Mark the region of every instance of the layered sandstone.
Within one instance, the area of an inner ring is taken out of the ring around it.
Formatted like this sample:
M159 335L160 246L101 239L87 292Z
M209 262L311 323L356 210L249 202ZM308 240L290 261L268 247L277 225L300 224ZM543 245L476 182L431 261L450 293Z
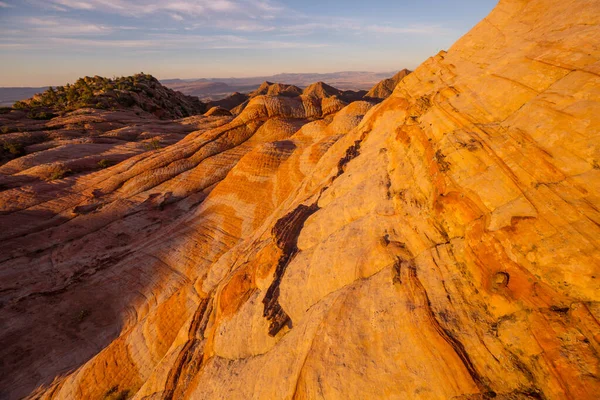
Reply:
M441 52L401 80L390 97L378 105L360 100L347 105L336 97L257 95L234 120L225 116L217 125L191 133L171 146L140 154L109 168L57 182L36 182L0 192L3 207L0 252L2 343L2 396L12 398L29 395L35 398L241 399L386 398L459 399L594 399L600 396L600 213L600 142L600 3L593 0L502 0L492 13L446 52Z
M378 99L382 100L385 99L391 95L396 87L404 77L408 75L411 71L404 69L392 77L384 80L375 85L370 91L365 94L365 97L371 99Z

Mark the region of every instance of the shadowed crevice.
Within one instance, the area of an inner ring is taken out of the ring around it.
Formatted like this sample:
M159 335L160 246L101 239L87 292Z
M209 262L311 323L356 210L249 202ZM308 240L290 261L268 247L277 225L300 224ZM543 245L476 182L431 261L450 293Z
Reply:
M275 270L274 279L267 291L263 300L264 308L263 316L270 320L269 335L274 337L285 326L292 327L292 321L282 308L278 301L280 293L279 286L283 277L287 267L298 251L297 245L298 237L308 217L316 212L319 208L316 202L309 206L301 205L277 221L272 230L272 234L276 244L282 252Z

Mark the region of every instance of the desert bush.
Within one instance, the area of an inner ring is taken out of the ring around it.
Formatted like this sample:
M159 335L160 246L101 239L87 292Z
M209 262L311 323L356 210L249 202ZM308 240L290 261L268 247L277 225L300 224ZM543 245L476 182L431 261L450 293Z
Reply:
M53 170L50 174L47 180L50 181L61 179L68 175L68 174L72 171L63 167L58 167Z
M80 78L75 83L62 86L52 87L28 100L14 103L13 108L18 109L31 110L46 107L56 112L63 111L70 111L87 106L109 109L117 106L131 107L137 104L137 100L131 96L131 92L142 93L151 98L161 97L153 91L160 83L150 75L141 73L127 77L114 77L110 79L97 76Z
M3 143L3 148L4 152L8 153L13 156L20 156L24 154L24 148L22 144L18 143L8 142Z
M18 101L13 104L13 108L18 110L27 109L28 107L28 106L25 102L21 101Z
M106 159L101 159L97 164L99 167L103 169L108 167L112 165L112 162Z
M27 117L32 119L39 120L49 120L55 117L57 115L52 113L44 111L37 111L31 110L27 115Z
M104 400L125 400L129 398L130 396L130 391L126 389L124 390L119 391L119 385L115 385L105 393L104 398Z
M153 150L160 149L162 146L160 141L158 138L154 138L145 144L145 145L148 150Z

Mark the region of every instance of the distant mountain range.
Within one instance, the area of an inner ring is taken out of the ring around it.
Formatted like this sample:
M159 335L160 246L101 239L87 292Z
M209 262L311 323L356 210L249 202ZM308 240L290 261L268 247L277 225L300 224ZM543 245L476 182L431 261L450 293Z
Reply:
M388 78L398 71L380 73L359 71L340 72L319 74L315 73L288 73L275 75L243 78L183 79L170 79L160 80L163 85L188 95L196 96L203 100L218 100L226 97L236 92L250 92L258 89L263 82L282 82L303 88L315 82L321 81L342 90L368 90L382 80Z
M277 82L283 82L303 88L315 82L322 81L341 90L368 90L382 80L390 77L397 72L381 72L346 71L320 74L316 73L289 73L267 76L240 78L215 78L183 79L166 79L159 81L167 87L187 95L196 96L203 100L220 100L236 92L247 93L258 89L264 81ZM48 86L43 87L0 87L0 106L9 107L17 101L27 99L46 90Z
M16 102L22 100L27 99L33 96L38 93L45 91L49 87L0 87L0 106L5 107L9 107Z

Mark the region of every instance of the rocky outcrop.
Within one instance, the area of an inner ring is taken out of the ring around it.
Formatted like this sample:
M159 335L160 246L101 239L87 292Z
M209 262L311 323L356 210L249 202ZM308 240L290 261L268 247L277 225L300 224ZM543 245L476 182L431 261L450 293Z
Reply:
M221 107L216 106L214 107L213 107L203 115L207 116L232 116L231 112L226 109Z
M381 100L385 99L390 96L393 92L395 88L401 80L411 72L407 69L403 69L391 78L386 79L380 82L371 89L364 97L368 99L374 99Z
M236 92L228 96L223 99L215 101L208 103L210 105L224 108L228 110L232 110L241 104L247 101L249 97L248 94Z
M310 85L303 91L295 86L268 82L264 82L257 90L248 94L247 100L238 105L231 110L233 115L239 115L248 105L251 99L261 96L274 96L295 98L289 102L296 102L300 101L313 109L318 102L323 108L326 115L339 110L342 106L352 102L361 100L363 96L366 92L362 91L358 92L352 91L342 91L320 82Z
M157 79L150 75L141 73L131 76L111 79L98 76L81 78L71 85L53 87L27 100L16 102L14 108L28 110L30 117L36 119L47 119L57 112L71 111L87 107L110 110L121 109L132 109L139 113L148 113L162 119L175 119L204 113L208 108L197 97L187 96L161 85Z
M198 116L169 121L161 120L152 115L126 110L118 111L82 108L45 121L35 120L27 117L25 112L18 110L5 114L0 114L0 123L7 133L0 134L0 188L13 188L39 179L46 180L59 180L69 175L82 175L108 167L136 155L173 144L184 138L189 133L231 120L231 116L227 110L215 110L204 117ZM228 115L228 119L222 119Z
M367 91L357 91L347 90L345 91L339 90L323 82L317 82L306 87L302 93L304 96L318 98L322 99L325 98L336 97L348 103L354 101L362 100Z
M2 342L2 396L56 399L118 397L176 399L284 398L561 399L596 399L600 393L599 321L600 197L599 151L600 61L600 4L589 0L503 0L488 17L447 51L434 56L401 81L389 98L377 105L362 100L346 106L335 96L323 99L308 97L258 96L234 119L188 135L174 145L136 156L104 170L56 184L38 182L0 193L3 208L0 254Z
M270 96L279 95L293 97L298 96L302 94L302 90L294 85L289 85L278 83L273 83L266 81L261 84L259 88L248 95L252 98L261 95L272 95Z

